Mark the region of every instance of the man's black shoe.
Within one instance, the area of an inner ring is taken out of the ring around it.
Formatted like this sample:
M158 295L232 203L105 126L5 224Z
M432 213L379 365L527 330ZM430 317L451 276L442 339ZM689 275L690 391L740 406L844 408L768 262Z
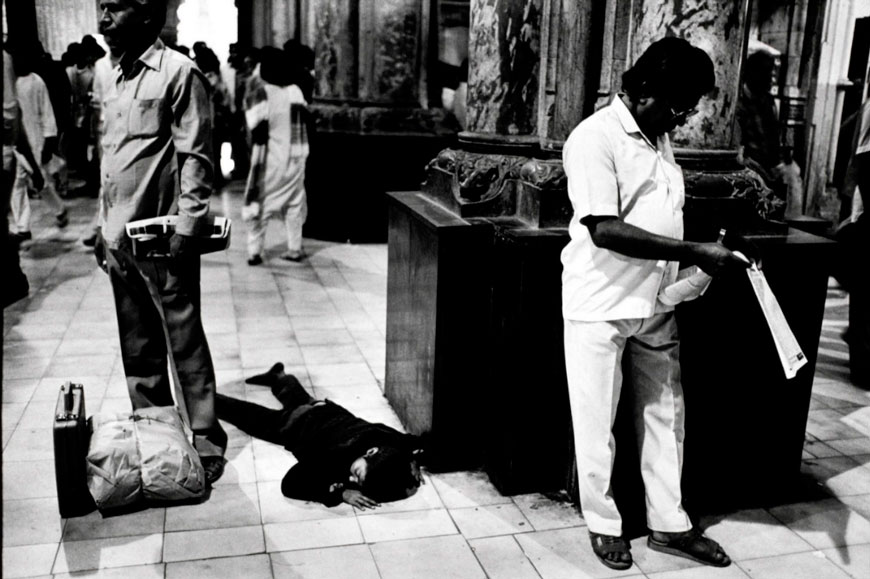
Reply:
M205 472L206 483L211 487L223 474L226 461L224 457L218 456L206 456L200 458Z
M278 362L271 367L268 371L262 374L255 375L245 380L246 383L255 385L272 386L276 382L280 375L284 374L284 367L283 363Z

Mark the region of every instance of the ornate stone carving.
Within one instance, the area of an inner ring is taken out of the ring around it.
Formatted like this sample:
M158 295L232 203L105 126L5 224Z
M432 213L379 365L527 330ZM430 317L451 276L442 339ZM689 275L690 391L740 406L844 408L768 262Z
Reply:
M529 159L521 168L521 179L525 182L534 185L539 188L548 190L557 189L566 189L567 185L566 177L562 162L558 160Z

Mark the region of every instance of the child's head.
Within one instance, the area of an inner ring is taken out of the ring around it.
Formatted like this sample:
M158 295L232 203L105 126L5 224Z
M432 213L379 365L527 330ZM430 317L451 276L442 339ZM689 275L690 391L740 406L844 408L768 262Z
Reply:
M359 485L362 493L374 500L380 502L388 502L402 499L414 494L419 486L422 479L416 460L411 452L393 447L372 447L364 455L353 462L350 468L351 472L351 479Z

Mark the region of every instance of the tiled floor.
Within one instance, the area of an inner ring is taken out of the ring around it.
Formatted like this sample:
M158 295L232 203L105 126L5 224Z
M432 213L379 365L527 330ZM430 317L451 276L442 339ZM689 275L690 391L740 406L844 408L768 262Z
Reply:
M767 579L870 578L870 393L849 386L845 372L847 353L840 335L845 326L846 296L831 288L807 436L804 469L831 493L826 500L732 513L703 521L709 535L722 542L737 563L720 571L649 551L641 538L632 543L636 564L629 572L612 572L598 563L590 550L583 520L570 505L538 494L503 498L480 472L427 475L427 484L413 498L364 513L345 505L332 509L282 498L279 480L295 459L281 448L230 430L229 467L208 501L200 505L153 509L105 519L98 514L62 521L57 514L50 427L59 384L70 379L85 384L88 413L129 408L117 346L116 325L108 280L79 241L94 201L71 200L72 223L66 231L58 232L38 210L34 241L24 253L24 266L32 285L32 295L4 312L3 445L3 576L153 578L231 577L236 578L470 579L583 578L618 576L666 579L713 577ZM301 264L281 262L278 225L273 223L269 236L270 254L266 264L253 269L245 264L243 228L237 225L230 251L205 257L202 269L204 319L222 391L266 404L276 404L265 389L246 386L241 380L280 359L318 396L331 398L370 420L400 426L380 391L385 374L386 246L307 242L310 259ZM239 195L227 195L223 207L238 218Z

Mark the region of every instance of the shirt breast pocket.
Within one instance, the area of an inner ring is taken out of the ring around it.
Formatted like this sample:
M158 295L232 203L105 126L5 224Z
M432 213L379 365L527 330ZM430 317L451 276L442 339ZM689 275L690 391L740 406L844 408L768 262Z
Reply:
M161 99L135 99L130 110L128 120L128 131L131 136L139 137L156 136L160 131L163 118L161 103Z

